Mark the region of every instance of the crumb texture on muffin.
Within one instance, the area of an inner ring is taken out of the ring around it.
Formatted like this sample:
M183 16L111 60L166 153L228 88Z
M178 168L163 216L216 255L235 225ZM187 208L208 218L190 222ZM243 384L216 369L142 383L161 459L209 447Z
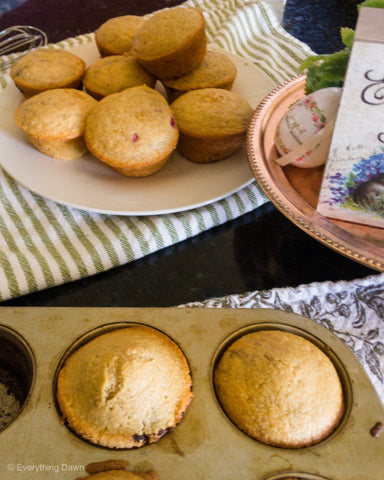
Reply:
M64 419L72 429L84 438L96 444L112 448L132 448L155 442L180 422L192 398L192 382L187 360L178 346L166 335L153 328L141 325L134 325L102 334L91 340L69 356L59 373L57 383L57 400Z
M49 48L40 48L30 52L18 60L11 68L10 75L18 88L28 97L45 90L56 88L79 88L85 69L85 63L80 57L65 50Z
M139 86L126 89L122 92L109 95L103 98L87 118L85 130L85 138L88 148L94 156L125 175L134 176L146 176L156 172L164 166L169 156L175 148L178 140L178 131L173 114L165 98L158 91L146 86Z
M191 135L204 137L243 133L246 129L253 111L248 102L236 93L221 89L211 88L205 88L187 92L172 103L172 107L180 130Z
M16 125L25 133L28 140L41 152L52 157L65 160L71 160L79 157L84 154L87 150L83 136L86 118L93 108L97 105L97 101L85 92L74 89L59 88L47 90L33 96L23 101L16 110L14 117Z
M109 94L119 92L127 88L142 85L146 85L152 88L155 88L156 78L142 67L133 56L125 55L111 55L102 58L90 65L86 70L83 79L83 84L87 92L95 98L100 99Z
M214 382L219 402L228 416L238 428L257 440L270 445L289 448L298 448L308 446L318 442L327 437L339 423L344 411L344 404L342 386L336 370L330 359L316 346L311 342L298 335L279 330L262 330L247 334L234 341L223 354L214 372Z
M133 37L136 32L145 22L147 18L134 15L124 15L109 19L98 28L95 33L95 41L101 56L116 55L128 52L131 50Z
M54 139L58 140L72 138L76 137L82 134L84 130L86 116L98 102L84 92L74 89L52 89L41 93L26 100L20 104L15 113L15 120L17 125L27 133L33 136L40 138Z
M132 41L132 53L144 67L160 79L167 79L182 75L192 70L202 61L206 53L206 39L204 18L201 10L195 8L176 7L168 9L160 10L147 20L144 24L135 34Z
M236 77L237 71L235 64L224 53L212 50L207 52L202 62L190 72L176 78L165 80L163 82L169 94L171 101L181 94L191 90L206 88L224 88L230 90Z
M204 88L189 91L176 99L171 105L180 133L180 137L177 148L182 155L186 158L199 163L208 163L221 160L233 154L243 146L245 139L247 127L253 112L248 102L235 92L217 88Z

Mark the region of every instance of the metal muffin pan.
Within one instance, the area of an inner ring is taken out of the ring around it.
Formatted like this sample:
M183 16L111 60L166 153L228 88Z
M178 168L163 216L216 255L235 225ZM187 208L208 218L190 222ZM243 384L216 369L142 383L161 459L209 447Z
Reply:
M0 480L30 479L39 480L50 478L74 480L87 475L84 469L88 463L124 458L136 471L157 470L161 480L178 480L182 478L197 480L280 480L297 478L301 480L382 480L384 476L384 434L376 436L371 433L372 427L379 422L384 422L384 408L361 365L347 346L324 327L309 319L298 315L270 309L137 308L0 308L0 340L5 337L9 343L17 346L24 361L23 375L27 375L25 382L29 392L23 407L13 422L0 433ZM65 355L74 344L105 329L123 326L130 323L139 323L155 327L170 336L183 350L191 367L194 397L181 423L157 443L131 450L112 450L93 445L77 437L61 421L55 400L55 373ZM223 413L216 398L212 381L212 374L215 363L225 345L241 334L258 328L274 328L287 330L310 339L330 356L339 372L347 401L346 413L340 425L331 436L316 445L301 449L282 449L260 443L241 432Z

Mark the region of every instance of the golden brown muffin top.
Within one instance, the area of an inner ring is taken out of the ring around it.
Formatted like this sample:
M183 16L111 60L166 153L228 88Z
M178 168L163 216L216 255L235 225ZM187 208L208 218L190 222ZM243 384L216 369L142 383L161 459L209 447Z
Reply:
M95 62L86 69L83 79L83 86L92 94L97 94L100 98L109 94L119 92L127 88L139 85L146 85L152 88L155 86L156 81L155 77L148 72L138 63L136 59L128 55L111 55L100 59Z
M83 60L76 55L61 49L45 48L41 48L30 52L23 56L15 63L11 69L10 74L13 79L31 88L40 89L56 88L69 83L75 78L82 76L85 70L85 64Z
M70 355L58 375L57 388L57 398L63 417L78 434L96 444L113 448L131 448L154 442L163 436L169 429L173 429L181 419L192 398L191 386L192 382L187 361L179 347L166 335L153 328L141 325L133 325L128 327L111 331L94 338Z
M318 442L330 434L338 424L344 411L344 406L342 386L336 370L330 359L313 343L298 335L279 330L262 330L244 335L229 346L218 363L213 377L219 401L227 414L238 427L252 437L265 443L281 447L298 448Z
M152 15L136 33L133 38L132 48L135 55L146 60L164 56L175 50L179 49L183 45L189 42L195 35L199 31L204 27L204 18L201 10L196 8L174 7L169 9L161 10Z
M85 92L74 89L59 88L44 91L27 99L20 104L15 113L15 121L18 127L22 129L25 133L34 137L42 139L57 140L75 138L83 134L86 118L92 109L97 105L97 101Z
M122 470L112 470L110 471L100 472L84 477L84 480L143 480L155 480L159 477L149 474L133 473L133 472Z
M203 61L194 69L190 72L186 74L176 78L162 81L167 86L179 90L191 90L199 88L219 87L228 83L234 80L237 72L236 67L232 61L223 53L215 51L208 51Z
M170 153L175 148L178 137L178 131L173 117L173 113L164 97L157 91L146 86L137 86L125 90L119 93L112 94L102 99L86 120L85 137L87 146L94 155L112 166L121 168L130 165L141 165L151 159L162 158Z
M193 136L211 136L231 134L237 134L245 132L253 112L248 102L235 92L230 91L217 88L206 88L204 89L192 90L178 97L171 105L173 111L180 131Z
M146 19L143 17L132 15L125 15L112 18L103 23L95 32L95 41L103 55L110 55L121 54L127 52L129 52L132 46L132 39L137 30L145 23Z

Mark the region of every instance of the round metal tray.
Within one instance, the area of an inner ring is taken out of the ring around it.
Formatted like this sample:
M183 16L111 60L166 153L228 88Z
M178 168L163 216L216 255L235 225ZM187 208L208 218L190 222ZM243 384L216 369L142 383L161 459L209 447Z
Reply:
M341 254L378 271L384 271L384 229L323 217L316 209L324 170L324 166L305 169L290 165L282 167L275 161L278 156L274 140L275 133L280 121L290 106L304 96L305 75L300 75L274 89L260 104L254 113L249 126L247 137L247 153L251 169L258 183L268 197L281 212L297 226L316 239Z

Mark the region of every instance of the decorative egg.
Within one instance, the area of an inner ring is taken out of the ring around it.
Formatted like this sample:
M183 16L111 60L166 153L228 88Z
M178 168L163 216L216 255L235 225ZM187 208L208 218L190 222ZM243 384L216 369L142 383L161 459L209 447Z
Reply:
M275 141L276 147L282 158L276 160L280 165L292 164L296 166L306 168L318 166L326 162L332 136L333 128L341 98L342 88L331 87L319 90L312 93L299 100L291 106L280 122L275 135Z

